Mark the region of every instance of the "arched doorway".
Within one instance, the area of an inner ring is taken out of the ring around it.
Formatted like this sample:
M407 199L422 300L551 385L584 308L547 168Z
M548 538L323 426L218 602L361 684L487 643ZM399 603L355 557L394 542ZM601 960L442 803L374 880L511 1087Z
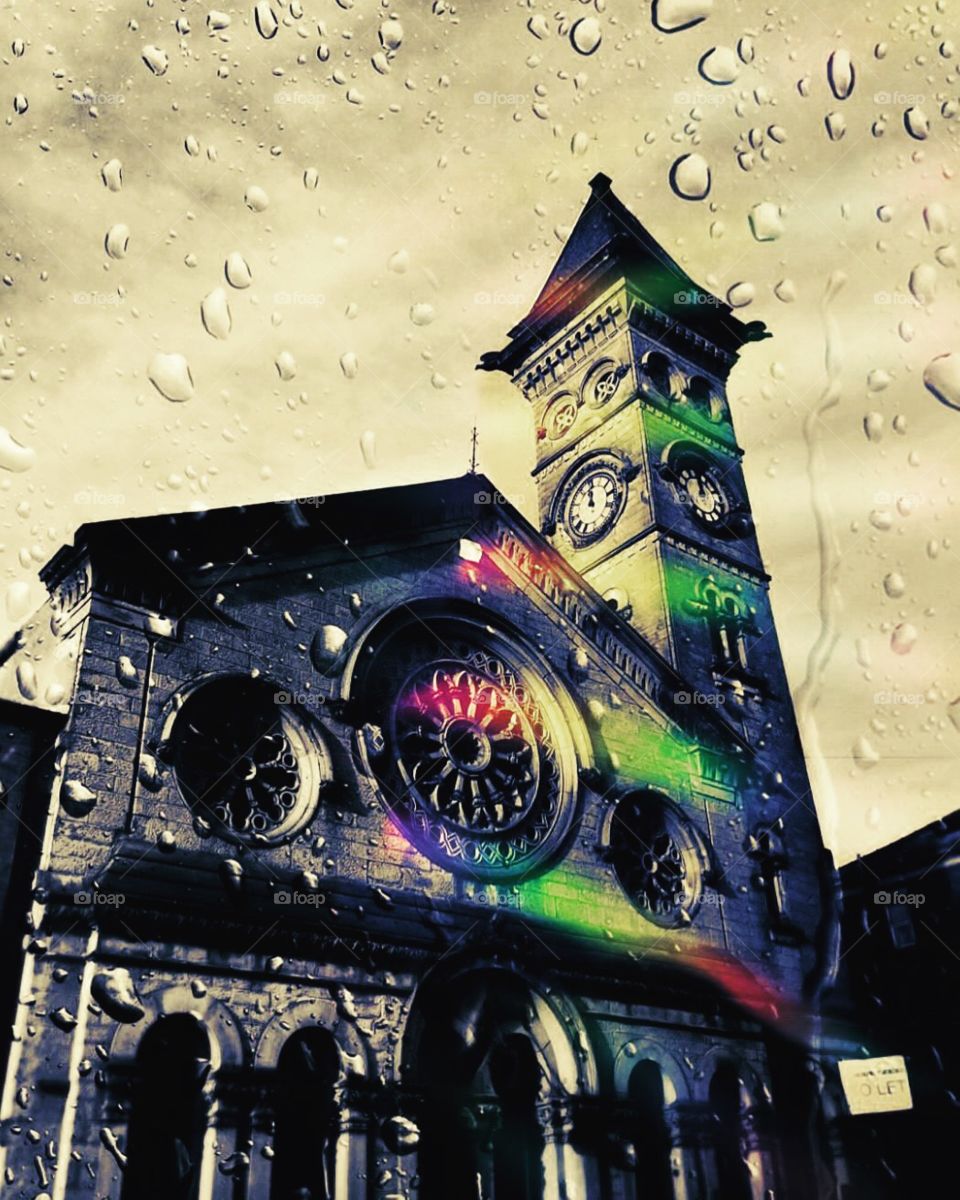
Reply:
M742 1145L743 1130L742 1126L743 1088L736 1064L723 1058L718 1064L710 1082L709 1099L716 1122L715 1138L716 1200L751 1200L753 1194L748 1170L743 1156Z
M628 1098L631 1104L632 1124L632 1139L636 1154L635 1171L635 1194L638 1200L673 1200L674 1194L671 1160L671 1137L665 1118L665 1098L663 1078L659 1064L649 1059L638 1062L630 1074L628 1085Z
M194 1016L180 1013L159 1018L143 1035L136 1055L133 1100L126 1152L128 1161L123 1177L122 1200L198 1200L205 1135L208 1122L208 1100L206 1089L211 1069L211 1047L206 1031Z
M582 1159L573 1142L573 1104L580 1086L578 1061L559 1016L515 974L492 967L425 984L418 998L405 1041L404 1067L420 1104L420 1142L418 1152L419 1200L543 1200L565 1194L587 1195L589 1191Z
M269 1200L333 1200L337 1119L335 1087L340 1074L339 1054L332 1035L319 1027L307 1027L292 1034L281 1049L275 1073L273 1161Z

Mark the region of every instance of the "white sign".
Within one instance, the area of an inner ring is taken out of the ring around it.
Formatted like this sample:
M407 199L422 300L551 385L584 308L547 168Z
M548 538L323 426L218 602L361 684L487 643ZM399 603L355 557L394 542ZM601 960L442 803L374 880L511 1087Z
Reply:
M913 1106L905 1060L902 1056L890 1056L881 1058L842 1060L838 1063L840 1076L850 1113L854 1115L912 1109Z

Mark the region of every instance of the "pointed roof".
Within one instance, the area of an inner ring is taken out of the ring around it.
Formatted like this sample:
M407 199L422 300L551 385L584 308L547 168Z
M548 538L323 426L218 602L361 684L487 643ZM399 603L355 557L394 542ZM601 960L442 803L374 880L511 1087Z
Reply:
M618 278L628 278L645 302L729 352L735 352L743 343L769 336L761 322L744 323L734 316L730 306L695 283L614 193L609 176L599 173L590 180L591 193L548 278L529 313L508 332L509 342L502 350L482 354L479 369L515 371L532 350L555 334L575 313Z

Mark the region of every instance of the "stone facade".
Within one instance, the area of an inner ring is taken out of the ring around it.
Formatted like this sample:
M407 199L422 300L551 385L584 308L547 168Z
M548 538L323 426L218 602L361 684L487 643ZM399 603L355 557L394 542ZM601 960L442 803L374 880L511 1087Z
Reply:
M12 892L6 919L31 934L14 963L20 989L2 1104L5 1195L20 1197L483 1200L672 1197L725 1200L824 1195L829 1172L806 1129L818 1099L807 1048L833 941L829 862L816 824L722 385L739 345L758 333L723 310L658 338L661 356L681 341L685 357L649 360L663 296L646 294L633 251L600 235L617 202L601 179L524 331L483 364L509 370L531 403L538 432L566 394L574 399L555 444L538 434L541 533L480 476L347 496L89 526L44 569L51 602L6 652L0 683L19 699L11 729L39 719L56 771L38 772L31 818L43 831L32 898ZM710 530L708 477L695 475L707 458L722 484L723 530Z

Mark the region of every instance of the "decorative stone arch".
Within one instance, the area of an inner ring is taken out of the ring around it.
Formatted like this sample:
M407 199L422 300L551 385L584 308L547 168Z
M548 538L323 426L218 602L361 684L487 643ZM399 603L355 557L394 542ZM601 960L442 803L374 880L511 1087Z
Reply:
M740 1108L739 1126L743 1158L749 1177L749 1186L752 1200L764 1200L776 1186L775 1152L770 1130L771 1098L769 1089L757 1070L732 1049L720 1045L712 1047L702 1058L697 1071L700 1098L706 1108L712 1109L710 1086L721 1063L729 1063L734 1067L739 1084ZM705 1163L708 1174L713 1164Z
M692 1100L692 1088L687 1075L679 1059L656 1039L646 1036L625 1041L616 1052L614 1060L613 1077L615 1094L622 1099L628 1094L629 1078L636 1064L646 1060L655 1062L660 1068L664 1086L664 1096L666 1105Z
M594 752L583 711L560 673L522 631L495 612L449 597L428 596L393 605L373 616L361 630L345 660L341 682L341 701L357 728L356 758L384 807L411 845L445 870L494 883L526 877L547 868L564 850L574 829L580 805L580 771L593 766ZM495 773L503 763L496 756L495 734L489 736L467 699L497 716L510 713L524 741L523 750L535 769L510 792ZM444 770L447 806L441 814L413 781L422 776L426 746L405 741L403 722L414 719L414 704L425 705L414 723L424 722L443 754L435 763ZM459 813L450 789L459 778L462 796L484 775L487 822L472 820L463 805ZM473 745L476 753L467 764L450 744ZM437 691L437 677L446 691L446 703L426 703ZM454 738L446 728L453 723L464 726Z
M652 389L658 392L667 400L679 400L683 398L685 383L685 377L670 357L663 350L652 348L644 352L640 361L641 385L645 391Z
M109 1064L134 1071L142 1038L163 1018L176 1015L192 1017L206 1035L210 1050L212 1098L205 1135L199 1187L199 1200L231 1200L234 1182L216 1167L241 1152L235 1130L220 1129L215 1078L224 1070L241 1071L250 1065L249 1041L239 1019L228 1006L207 993L197 996L189 984L161 984L149 991L138 992L145 1016L135 1023L117 1025L109 1049ZM101 1145L98 1161L96 1194L106 1200L116 1200L120 1195L122 1181L118 1180L117 1163L107 1149ZM121 1121L114 1120L110 1127L119 1144L126 1145L129 1128L129 1112Z
M431 1053L426 1039L448 1036L441 1046L461 1046L464 1055L473 1051L477 1030L497 1029L528 1038L542 1074L537 1107L543 1138L541 1161L544 1197L593 1195L599 1184L593 1162L587 1162L569 1142L573 1124L573 1104L579 1097L597 1094L600 1085L595 1053L584 1022L573 1001L553 990L548 997L537 983L513 967L467 963L444 963L427 974L415 992L401 1040L400 1069L404 1084L418 1095L430 1076ZM444 1021L442 1016L447 998L451 1002ZM477 1054L477 1070L484 1056Z
M568 436L576 422L583 400L571 389L564 389L551 398L544 411L542 425L544 432L543 436L549 441L559 441Z
M334 776L331 739L313 713L295 700L288 687L267 676L229 669L202 672L169 689L160 700L148 745L165 767L170 796L196 817L195 804L181 774L177 748L182 736L177 733L180 714L202 690L235 681L238 689L245 690L248 704L259 704L272 694L272 724L263 731L262 743L276 742L279 734L284 740L283 753L269 764L272 768L282 761L293 766L290 782L277 787L288 796L287 814L280 809L274 821L260 813L264 828L258 830L255 823L246 832L239 832L228 823L221 826L206 810L202 815L212 824L213 831L229 843L282 845L292 840L315 814L321 793ZM206 794L205 788L194 785L198 794ZM254 747L250 747L255 763L259 764ZM274 749L265 754L266 760L277 753ZM233 763L236 751L231 751L228 762ZM240 758L248 748L245 743L240 749ZM223 773L214 772L215 778L224 778ZM159 781L150 790L159 790Z
M288 1004L268 1022L257 1039L252 1060L258 1075L266 1075L277 1070L281 1052L289 1040L305 1030L318 1029L329 1035L338 1055L341 1073L334 1089L337 1101L336 1141L333 1151L333 1190L337 1200L344 1200L361 1194L370 1168L370 1117L363 1104L364 1084L378 1075L375 1051L353 1021L347 1020L332 996L318 995ZM262 1108L254 1115L248 1191L250 1196L267 1197L270 1191L271 1159L262 1152L272 1143L272 1112Z

